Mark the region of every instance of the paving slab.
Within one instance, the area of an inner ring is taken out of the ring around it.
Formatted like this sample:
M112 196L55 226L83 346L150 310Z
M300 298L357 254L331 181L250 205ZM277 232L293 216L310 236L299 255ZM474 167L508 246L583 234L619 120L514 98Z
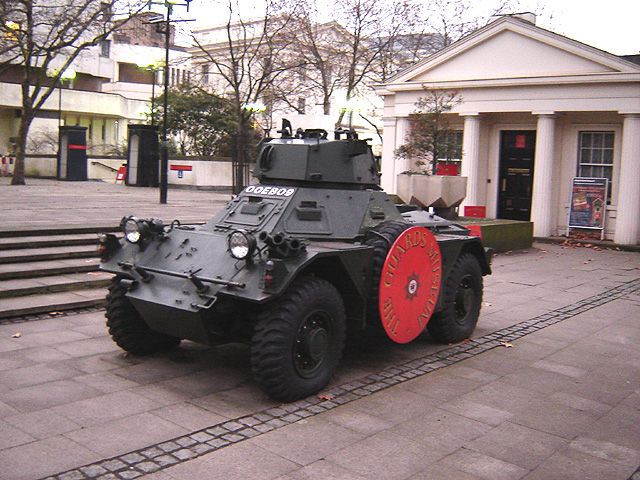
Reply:
M176 218L185 223L207 221L224 204L230 199L230 194L194 190L168 189L167 204L161 205L159 201L159 189L153 188L126 186L94 181L84 182L66 182L44 179L27 179L25 186L9 186L10 179L0 178L0 204L8 207L3 210L3 217L0 223L0 231L29 230L101 224L112 227L117 226L123 216L134 214L139 217L149 217L160 218L168 222Z
M634 253L537 245L527 251L497 256L493 265L494 275L485 278L484 301L478 328L468 344L437 346L427 334L407 346L374 343L364 350L349 350L328 391L336 399L281 405L267 398L253 382L246 346L204 347L187 342L171 353L143 358L126 355L111 342L104 326L104 312L64 313L59 318L25 318L16 323L0 320L0 423L0 477L40 479L52 474L58 480L80 477L179 479L196 477L233 479L260 478L302 479L315 478L429 478L467 480L494 478L600 478L628 480L640 463L638 453L640 442L640 354L635 346L640 338L640 290L624 286L640 278L640 255ZM95 224L96 217L114 226L124 214L205 222L228 198L227 194L169 190L169 205L159 206L156 189L141 189L89 182L29 181L29 186L15 190L0 183L0 200L16 204L16 210L0 219L0 230ZM31 268L48 263L51 268L72 268L79 260L61 260L53 262L34 262ZM56 200L39 210L48 194ZM86 266L96 268L95 259L88 259Z
M558 436L513 423L506 421L466 445L466 447L497 459L503 460L528 470L533 470L557 451L562 449L568 445L569 441Z

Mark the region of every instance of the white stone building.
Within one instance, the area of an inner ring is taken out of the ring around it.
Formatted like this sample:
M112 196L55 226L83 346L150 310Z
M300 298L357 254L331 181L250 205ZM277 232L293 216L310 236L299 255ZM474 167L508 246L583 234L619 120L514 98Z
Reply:
M93 154L109 153L117 146L123 146L127 138L127 124L146 122L146 114L150 112L150 103L152 92L157 96L162 93L163 69L157 67L165 62L164 34L156 32L155 25L148 23L147 13L129 21L126 27L115 31L108 40L83 52L68 70L74 70L75 78L64 81L63 88L57 88L47 100L31 125L27 146L27 154L51 154L57 152L58 124L87 126L87 144ZM20 80L22 67L16 66L0 75L0 154L12 153L18 132L21 99ZM190 76L190 55L183 49L174 46L172 33L171 37L169 78L171 86L183 82ZM155 75L147 68L151 63L156 65Z
M405 141L409 126L408 117L415 109L415 103L426 89L439 89L459 92L462 100L452 111L456 127L463 132L461 172L468 177L467 197L463 205L485 206L489 218L529 219L534 222L534 237L544 237L567 233L572 177L605 177L610 179L610 193L606 208L605 237L621 244L633 245L640 243L640 65L536 26L532 15L526 18L502 17L399 74L377 90L384 99L384 133L382 168L382 182L386 191L396 191L396 174L407 169L406 163L395 160L394 151Z

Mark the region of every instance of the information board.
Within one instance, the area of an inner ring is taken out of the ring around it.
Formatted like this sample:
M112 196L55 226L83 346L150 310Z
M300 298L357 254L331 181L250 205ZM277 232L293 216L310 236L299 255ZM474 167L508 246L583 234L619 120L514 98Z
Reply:
M572 184L569 220L568 227L573 228L599 229L604 231L608 182L607 178L596 178L574 177Z

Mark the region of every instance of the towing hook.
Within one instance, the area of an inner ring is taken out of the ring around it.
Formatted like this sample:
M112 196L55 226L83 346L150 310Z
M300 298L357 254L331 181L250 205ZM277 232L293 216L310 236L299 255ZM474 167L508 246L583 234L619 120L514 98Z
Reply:
M190 273L192 274L189 274L188 279L189 280L193 283L196 288L197 292L200 294L202 294L208 291L209 287L209 286L204 284L201 279L197 277L194 273Z

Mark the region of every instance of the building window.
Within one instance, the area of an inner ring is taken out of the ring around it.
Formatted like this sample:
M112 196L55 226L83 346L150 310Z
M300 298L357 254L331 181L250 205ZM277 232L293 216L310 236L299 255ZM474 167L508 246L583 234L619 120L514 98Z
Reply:
M460 175L461 169L462 152L463 132L461 131L452 131L448 133L445 143L444 152L440 152L436 168L437 174L450 175Z
M103 57L109 58L110 54L110 40L104 40L100 42L100 56Z
M202 64L201 67L202 83L204 84L208 84L209 82L209 65L207 64Z
M579 133L578 158L578 166L577 177L607 178L609 180L608 197L609 202L611 198L611 188L613 165L614 132L606 131L583 131Z

